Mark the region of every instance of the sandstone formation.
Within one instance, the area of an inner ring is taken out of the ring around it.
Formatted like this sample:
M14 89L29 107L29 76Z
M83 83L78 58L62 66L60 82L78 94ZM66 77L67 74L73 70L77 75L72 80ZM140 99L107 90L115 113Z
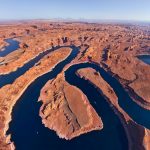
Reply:
M102 94L106 96L108 99L110 103L111 106L112 104L114 108L117 109L117 113L118 115L121 119L122 121L122 118L125 118L125 122L122 122L124 125L126 129L127 134L129 142L130 142L130 148L131 150L134 149L142 150L146 149L148 150L150 147L149 141L150 139L150 130L146 129L143 127L134 122L122 109L118 104L118 100L116 95L114 91L109 85L101 76L100 74L93 69L89 68L85 68L87 69L81 69L78 71L78 75L83 78L84 78L93 84L98 88L101 90ZM121 112L121 116L120 114Z
M8 126L8 124L11 119L11 114L12 108L15 104L16 102L22 94L33 81L40 76L48 72L58 63L64 59L69 55L71 49L69 48L63 48L59 50L61 51L52 52L54 53L50 54L39 61L39 63L30 69L23 75L16 79L13 83L5 86L0 89L0 112L0 144L0 149L10 149L12 145L12 143L8 143L10 140L5 136Z
M64 78L61 73L56 79L48 81L46 85L42 88L41 95L39 99L42 100L43 104L40 111L40 115L45 126L51 129L56 131L59 137L67 139L71 139L81 134L89 132L93 130L98 130L102 129L103 125L101 120L100 118L90 104L88 100L84 94L78 89L77 88L72 86L65 82Z
M2 39L4 38L0 37L0 51L3 51L5 46L7 46L7 43Z
M1 57L0 60L0 66L5 65L3 66L7 66L7 64L9 64L14 61L15 61L20 58L20 57L25 51L23 49L19 49L11 53L4 57Z
M14 149L15 143L13 144L10 140L10 136L6 136L6 132L11 118L11 111L16 102L28 86L38 77L48 72L59 62L66 58L70 54L71 48L60 48L62 47L74 45L79 48L79 53L75 59L64 68L64 70L73 64L84 62L91 62L102 66L109 74L117 79L135 103L136 102L141 108L149 110L150 108L150 66L137 58L138 55L150 55L150 25L118 24L105 24L77 22L61 22L37 21L32 21L18 22L10 24L0 25L0 53L7 44L4 40L10 38L16 38L20 43L20 49L17 50L4 57L0 57L0 76L15 71L48 49L55 51L43 57L42 59L18 78L11 84L0 88L0 150L5 150ZM45 126L56 131L59 136L66 139L71 139L82 134L95 130L100 130L103 126L102 121L88 101L87 97L83 94L81 90L68 84L64 79L63 70L56 78L49 81L47 83L42 90L40 100L42 100L43 104L40 110L40 115ZM113 89L101 76L101 75L90 68L84 69L78 71L78 75L82 76L88 80L98 88L121 120L126 132L129 142L130 149L143 150L150 150L150 131L144 127L137 124L133 120L127 113L122 110L118 103L118 98ZM52 124L51 122L52 118L56 121ZM82 111L77 111L78 107Z

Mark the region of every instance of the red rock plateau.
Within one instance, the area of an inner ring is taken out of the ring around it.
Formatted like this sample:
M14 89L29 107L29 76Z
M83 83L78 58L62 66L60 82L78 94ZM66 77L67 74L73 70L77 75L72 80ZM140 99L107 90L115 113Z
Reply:
M0 53L7 44L3 39L12 38L16 38L20 43L20 48L4 57L0 58L0 62L3 60L7 62L0 66L0 75L8 74L15 71L34 58L45 51L50 48L54 50L54 51L45 56L35 65L18 78L11 84L6 85L0 88L0 150L9 150L15 149L15 144L10 140L10 136L6 135L6 132L9 127L9 123L11 119L11 113L15 104L28 86L37 78L50 71L56 64L65 59L70 54L71 50L70 48L60 48L61 46L74 45L80 48L78 56L69 64L64 69L57 77L47 82L41 91L39 100L43 103L39 111L40 111L39 115L41 116L43 124L51 130L55 130L59 137L67 139L71 139L80 135L95 130L100 130L104 127L101 118L90 104L88 99L81 90L68 84L65 80L63 71L73 64L76 64L82 62L92 62L102 66L102 67L119 81L132 99L135 102L144 109L150 110L150 66L137 58L138 55L150 55L150 26L126 24L101 24L91 23L69 22L29 21L31 22L21 22L4 25L0 25ZM92 68L78 70L78 75L83 77L88 80L98 88L111 106L113 106L114 110L121 121L125 129L129 144L129 149L134 150L150 150L150 130L138 124L119 106L117 96L115 93L113 88L97 73Z

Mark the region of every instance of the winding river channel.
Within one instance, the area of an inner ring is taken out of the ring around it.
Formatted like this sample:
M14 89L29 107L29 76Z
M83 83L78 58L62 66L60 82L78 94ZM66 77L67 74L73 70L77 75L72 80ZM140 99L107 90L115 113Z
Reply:
M72 47L72 51L70 55L64 60L56 65L51 71L44 75L38 78L30 85L17 102L13 109L12 114L12 120L10 123L9 129L6 134L12 134L11 140L14 141L17 150L34 150L32 149L41 150L49 150L47 149L56 150L60 149L65 150L78 150L82 148L89 150L96 150L100 149L105 150L128 150L128 143L125 132L120 120L106 101L105 99L95 87L87 81L77 76L76 72L78 69L90 67L98 71L106 82L112 87L117 94L120 106L138 123L150 129L150 111L146 110L139 106L134 102L132 100L125 91L119 82L102 68L96 64L86 63L77 64L70 67L65 71L65 78L68 83L77 87L87 96L90 102L97 112L101 117L104 124L104 128L100 131L94 131L87 134L82 135L70 141L67 141L58 137L55 132L50 130L43 125L41 119L39 115L39 111L41 103L37 101L39 97L40 91L47 81L56 77L68 63L69 63L78 55L79 49L75 47Z
M114 78L116 77L113 77L108 73L101 67L99 65L88 63L83 63L75 65L74 65L69 68L66 72L67 74L66 79L68 79L68 77L72 77L71 78L69 81L73 78L75 82L72 81L69 83L77 86L79 85L76 85L77 79L77 75L76 77L75 73L78 69L90 67L94 69L99 72L104 80L112 87L116 94L117 95L120 107L126 112L127 112L130 117L136 122L141 125L149 129L150 129L150 111L143 108L133 101L128 94L124 89L117 79Z

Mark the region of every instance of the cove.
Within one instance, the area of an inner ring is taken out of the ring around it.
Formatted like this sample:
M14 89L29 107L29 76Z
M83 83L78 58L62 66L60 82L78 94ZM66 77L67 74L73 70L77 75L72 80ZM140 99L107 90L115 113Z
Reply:
M12 114L12 120L9 127L7 134L12 134L11 140L14 141L15 147L16 145L16 150L35 150L33 149L40 150L78 150L82 149L91 150L100 150L98 149L107 150L128 150L128 145L125 132L120 121L113 111L109 106L109 105L106 101L94 87L86 81L82 79L78 78L74 78L75 76L74 70L70 68L65 73L66 78L69 83L73 80L74 83L80 87L83 92L87 92L86 94L94 108L96 109L97 113L101 116L104 123L104 129L100 131L94 131L87 134L82 135L70 141L67 141L58 137L55 132L50 130L51 129L45 128L42 124L41 119L39 115L39 111L41 104L37 102L41 89L45 84L49 80L54 78L63 70L64 66L71 62L72 59L76 57L78 53L78 49L74 47L71 53L68 58L56 65L54 69L48 73L36 79L28 88L20 98L17 102L13 109ZM97 101L97 106L92 102ZM88 94L87 93L91 93L91 96Z
M16 40L9 38L11 39L5 39L5 43L6 41L9 45L5 47L6 48L2 51L0 51L0 57L4 57L10 53L18 49L19 48L19 44L20 42Z
M137 56L137 57L145 63L150 65L150 55L141 55Z

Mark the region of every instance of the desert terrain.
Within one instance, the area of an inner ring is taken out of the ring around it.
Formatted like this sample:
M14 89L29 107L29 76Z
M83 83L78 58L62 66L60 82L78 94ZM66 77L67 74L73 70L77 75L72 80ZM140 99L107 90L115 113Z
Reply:
M111 115L117 118L124 137L127 141L126 145L129 150L150 150L150 65L137 57L143 55L150 56L150 26L146 25L122 24L87 23L81 22L64 22L34 21L30 21L20 22L12 24L0 25L0 54L8 48L12 44L6 42L6 39L11 39L19 42L18 46L10 51L4 56L0 56L0 146L0 150L12 150L17 149L17 142L15 142L11 125L15 120L13 116L15 109L22 106L17 104L21 99L25 100L22 95L32 86L35 91L39 88L33 85L37 82L42 84L38 87L42 87L37 94L37 103L41 103L38 114L41 120L41 125L48 129L49 131L53 130L57 136L66 140L71 141L90 134L91 133L99 133L105 131L105 122L103 119L105 115L109 118L106 110L106 114L98 113L99 109L102 110L103 106L99 106L98 101L104 100ZM88 91L88 87L84 86L84 81L90 87L91 91ZM94 91L98 96L95 102L94 98ZM46 74L50 77L42 80ZM31 101L33 91L31 91ZM7 133L8 129L12 131ZM109 130L109 125L106 126ZM112 125L110 123L110 130ZM117 125L115 129L117 130Z

